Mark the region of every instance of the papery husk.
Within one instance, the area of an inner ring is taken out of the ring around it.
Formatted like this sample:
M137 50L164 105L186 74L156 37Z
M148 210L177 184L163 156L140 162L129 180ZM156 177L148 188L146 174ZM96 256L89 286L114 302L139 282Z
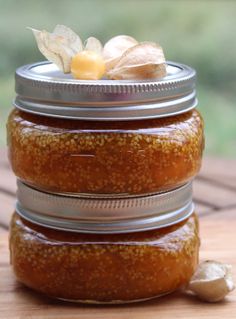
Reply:
M139 80L150 79L161 78L165 76L166 74L166 65L164 64L144 64L146 65L141 65L134 67L124 67L117 69L112 69L108 74L107 72L107 76L109 79L118 80L136 80L141 79Z
M43 30L44 31L35 30L37 29L30 28L32 31L35 37L39 51L50 61L56 64L60 70L65 71L63 70L64 68L63 63L61 57L57 54L48 49L46 43L49 41L47 32Z
M111 70L107 72L107 77L111 79L121 79L125 80L136 79L145 79L160 78L166 76L166 64L164 54L162 48L158 44L150 42L143 42L132 47L125 51L119 60Z
M68 27L61 25L57 25L52 33L50 33L45 30L39 31L41 30L31 29L34 35L39 49L42 54L50 61L56 64L60 70L66 73L70 73L70 66L72 57L83 49L82 41L78 35Z
M124 52L128 49L138 44L137 40L130 36L124 35L119 35L112 38L104 45L103 52L103 57L105 61L106 67L107 72L112 69L119 60Z
M230 292L235 288L232 276L232 265L225 264L215 261L205 261L199 265L196 271L191 279L187 288L187 290L197 295L201 299L205 301L212 302L216 302L220 301Z
M93 37L89 37L85 42L84 49L89 51L93 51L99 54L100 55L102 55L103 51L103 47L101 43L97 38Z
M71 29L69 27L62 25L56 25L56 27L54 29L53 34L57 36L62 37L65 42L65 46L69 47L73 52L73 56L74 55L82 50L83 50L83 46L81 38Z

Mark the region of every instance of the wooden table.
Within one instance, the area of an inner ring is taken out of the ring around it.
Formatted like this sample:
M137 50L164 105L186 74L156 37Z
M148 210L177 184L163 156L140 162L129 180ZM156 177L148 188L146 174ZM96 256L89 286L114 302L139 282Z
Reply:
M5 150L0 150L0 318L37 318L70 319L74 318L99 319L120 319L159 318L163 319L168 318L236 318L236 292L231 293L224 302L213 304L204 303L193 297L186 296L178 292L149 302L119 306L87 306L58 302L40 295L26 288L16 281L9 265L8 240L8 224L14 208L16 186L15 178L11 172L8 164ZM194 184L194 196L197 210L200 216L202 245L201 246L201 259L214 259L233 264L235 275L236 271L236 161L210 158L205 158L202 170Z

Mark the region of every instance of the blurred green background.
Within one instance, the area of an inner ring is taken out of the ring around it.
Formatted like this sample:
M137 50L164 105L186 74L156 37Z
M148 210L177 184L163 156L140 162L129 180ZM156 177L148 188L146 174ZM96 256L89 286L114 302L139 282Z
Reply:
M31 32L25 29L28 25L39 29L44 28L51 31L57 23L68 25L78 33L84 39L92 35L97 37L104 42L114 35L121 34L129 34L141 41L146 40L157 41L163 46L167 59L184 63L193 66L198 71L198 86L199 108L204 116L206 128L206 153L216 155L222 155L232 157L236 155L236 46L235 35L236 1L225 0L219 1L210 0L206 1L194 0L169 0L162 1L152 0L32 0L0 0L0 139L0 146L5 144L5 124L14 94L14 70L18 66L44 59L37 48Z

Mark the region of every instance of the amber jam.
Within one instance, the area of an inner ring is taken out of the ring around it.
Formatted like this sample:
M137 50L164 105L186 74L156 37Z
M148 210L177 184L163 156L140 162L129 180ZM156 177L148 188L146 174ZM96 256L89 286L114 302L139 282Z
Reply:
M11 262L18 279L27 286L52 297L74 301L91 302L128 302L152 298L173 291L186 284L192 275L198 262L199 239L198 234L198 223L197 218L194 214L186 220L165 228L142 232L119 234L85 234L54 230L33 224L14 214L11 224L10 239Z
M11 262L17 278L28 287L52 297L76 302L109 303L121 303L145 300L171 292L187 284L197 266L199 249L198 220L193 211L191 179L196 175L200 168L204 144L203 119L195 108L197 104L195 85L195 71L189 67L175 62L167 62L167 75L163 78L144 81L120 81L103 79L98 81L79 81L61 73L51 62L40 62L19 68L16 72L16 97L14 101L15 108L10 115L7 123L9 156L11 164L18 181L16 212L12 219L10 233Z
M9 156L15 174L21 179L34 186L53 192L63 192L101 194L143 194L162 191L174 188L188 181L196 175L200 168L203 149L204 145L203 122L199 112L195 110L175 116L153 119L126 121L88 121L54 118L26 113L15 109L11 114L8 121L8 136Z

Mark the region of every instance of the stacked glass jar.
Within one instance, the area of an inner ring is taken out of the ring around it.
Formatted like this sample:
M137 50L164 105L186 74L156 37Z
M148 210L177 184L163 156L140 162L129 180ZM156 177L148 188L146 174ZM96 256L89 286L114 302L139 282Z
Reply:
M192 180L200 168L204 142L203 121L196 108L195 71L189 67L181 64L168 62L166 78L153 81L119 81L115 80L79 81L62 74L49 61L20 67L16 73L16 91L15 108L9 116L8 125L9 158L14 172L18 178L18 186L16 211L12 219L10 237L11 262L17 278L27 286L56 298L80 302L107 303L120 303L145 300L168 293L186 284L192 275L198 262L199 239L197 219L192 201Z

